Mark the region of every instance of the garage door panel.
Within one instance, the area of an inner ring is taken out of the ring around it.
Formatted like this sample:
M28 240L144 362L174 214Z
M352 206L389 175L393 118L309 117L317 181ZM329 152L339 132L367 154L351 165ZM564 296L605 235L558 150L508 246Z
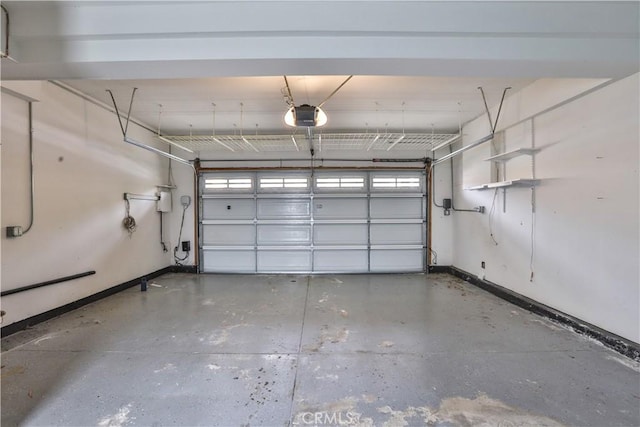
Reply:
M414 244L422 244L422 224L371 224L371 244L397 244L401 245Z
M425 216L424 173L420 171L394 170L335 170L319 171L315 175L308 171L213 172L200 175L208 184L200 187L201 214L200 221L201 271L250 273L395 272L424 271Z
M320 272L364 272L368 271L368 253L366 249L361 250L318 250L314 252L314 270Z
M366 245L368 242L368 228L367 224L318 224L314 226L314 245L348 245L350 244L355 245L362 244Z
M258 219L278 219L282 220L289 219L306 219L311 217L311 203L310 199L284 199L262 199L258 200Z
M253 219L255 215L255 202L253 199L222 198L218 199L204 199L202 203L203 220L216 220L239 219Z
M203 245L255 245L255 227L250 224L244 225L230 224L217 224L215 225L202 225L202 231L203 235L202 240Z
M386 218L390 219L397 218L422 218L422 198L417 198L376 197L371 199L371 218Z
M257 233L258 239L258 245L311 245L311 225L259 225Z
M257 258L258 260L258 271L263 272L309 272L312 270L311 259L311 250L264 250L258 252Z
M317 197L314 201L314 219L367 219L368 202L366 198L325 198Z
M256 259L254 250L207 250L203 251L203 264L202 269L206 272L225 272L254 273L256 270Z
M372 272L414 271L423 271L423 250L419 249L415 249L401 250L397 249L381 250L373 250L372 248L370 256L370 264Z

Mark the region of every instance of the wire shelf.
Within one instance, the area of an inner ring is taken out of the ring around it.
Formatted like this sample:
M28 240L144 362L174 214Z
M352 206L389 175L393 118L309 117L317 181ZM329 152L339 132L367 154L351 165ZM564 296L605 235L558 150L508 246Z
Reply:
M403 133L315 133L313 137L313 146L318 152L327 151L347 150L360 151L416 151L427 152L440 145L450 143L458 139L459 134ZM286 135L206 135L193 136L187 135L162 136L178 145L191 150L201 152L212 151L245 152L287 152L306 151L310 149L308 137L303 134L290 134Z

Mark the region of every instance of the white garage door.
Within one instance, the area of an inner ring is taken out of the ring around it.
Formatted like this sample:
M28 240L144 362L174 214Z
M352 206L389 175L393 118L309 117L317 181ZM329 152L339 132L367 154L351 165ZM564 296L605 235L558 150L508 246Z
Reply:
M205 272L268 273L399 272L425 271L426 204L424 171L388 171L309 170L292 172L218 172L202 173L200 177L200 271Z

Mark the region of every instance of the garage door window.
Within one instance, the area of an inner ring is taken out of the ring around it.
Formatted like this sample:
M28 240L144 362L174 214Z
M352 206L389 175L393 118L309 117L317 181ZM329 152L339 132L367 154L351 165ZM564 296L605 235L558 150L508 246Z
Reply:
M316 187L320 189L360 189L364 188L364 177L324 177L322 178L316 178Z
M416 189L420 188L421 184L420 177L416 176L374 176L372 179L372 189L383 189L387 190L400 189Z
M260 189L304 189L308 188L309 184L309 179L305 177L278 177L274 178L270 177L268 178L264 177L260 178L259 185Z
M212 191L237 190L249 190L253 188L253 180L250 178L240 177L242 178L230 177L215 177L205 179L205 189Z

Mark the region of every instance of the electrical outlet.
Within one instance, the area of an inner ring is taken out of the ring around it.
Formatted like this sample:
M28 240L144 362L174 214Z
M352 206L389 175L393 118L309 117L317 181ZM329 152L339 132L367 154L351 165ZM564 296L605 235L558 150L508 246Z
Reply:
M182 251L185 252L189 252L190 250L190 241L183 241L182 244Z
M481 263L481 268L484 269L485 269L485 263L483 260Z
M482 214L486 213L485 212L485 207L483 206L478 206L477 209L478 212Z
M23 231L21 226L10 226L6 227L6 237L11 238L19 237L23 235Z
M183 195L180 199L181 204L183 207L185 209L189 207L191 203L191 197L187 195Z

